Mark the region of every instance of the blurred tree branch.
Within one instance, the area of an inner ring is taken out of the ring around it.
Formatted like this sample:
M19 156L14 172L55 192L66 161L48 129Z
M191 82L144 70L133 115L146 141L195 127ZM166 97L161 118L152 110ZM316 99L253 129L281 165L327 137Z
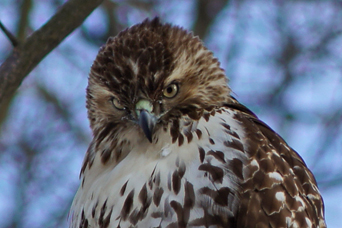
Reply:
M32 8L33 4L32 0L24 0L20 6L20 17L18 23L17 36L18 40L22 42L25 40L27 33L27 28L30 22L29 18L30 12Z
M54 110L54 114L58 116L59 119L62 119L64 124L65 124L69 131L73 132L74 135L74 139L77 139L78 143L88 143L90 139L89 139L87 134L81 129L79 125L75 124L72 120L72 113L69 108L65 101L58 99L56 95L52 93L46 88L38 83L37 88L37 89L40 95L44 101L52 105L53 105Z
M230 1L226 0L217 0L213 1L201 0L197 0L197 12L194 24L193 30L195 35L197 35L202 39L204 39L208 33L213 22L217 17L218 14L223 10L225 5Z
M117 16L115 13L115 11L117 7L117 3L110 1L105 1L102 7L106 12L108 28L107 34L105 34L106 39L111 36L113 36L119 33L124 28L123 26L119 24Z
M0 108L2 111L2 106L6 97L7 98L12 97L14 93L24 79L36 65L68 35L81 24L94 9L101 4L103 0L69 0L60 9L48 22L35 32L22 43L15 47L9 57L4 61L0 67Z

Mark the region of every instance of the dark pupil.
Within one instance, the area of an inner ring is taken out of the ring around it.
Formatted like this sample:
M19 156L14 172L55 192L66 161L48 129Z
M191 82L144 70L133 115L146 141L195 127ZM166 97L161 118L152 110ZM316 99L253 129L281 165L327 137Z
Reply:
M168 94L172 93L173 90L172 87L168 87L167 89L167 93L170 93Z

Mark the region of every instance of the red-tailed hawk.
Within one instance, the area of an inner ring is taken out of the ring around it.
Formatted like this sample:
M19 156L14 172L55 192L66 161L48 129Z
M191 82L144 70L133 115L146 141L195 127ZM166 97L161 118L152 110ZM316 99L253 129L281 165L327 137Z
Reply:
M302 228L325 227L323 202L314 177L301 158L282 138L248 109L231 96L226 77L217 60L198 38L179 27L160 23L158 19L145 21L129 28L112 38L101 48L91 68L87 93L87 106L91 129L94 137L86 154L81 172L81 183L73 202L70 214L70 227L76 228L115 227L227 227L233 228L249 227L294 227Z

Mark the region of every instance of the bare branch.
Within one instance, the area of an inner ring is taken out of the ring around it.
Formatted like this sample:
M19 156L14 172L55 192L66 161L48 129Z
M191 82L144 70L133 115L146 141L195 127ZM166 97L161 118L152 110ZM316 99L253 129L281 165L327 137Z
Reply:
M66 2L54 16L44 25L36 31L21 44L13 49L13 51L10 55L0 67L0 110L5 97L12 96L23 80L36 65L68 35L81 24L92 11L104 1L102 0L71 0Z

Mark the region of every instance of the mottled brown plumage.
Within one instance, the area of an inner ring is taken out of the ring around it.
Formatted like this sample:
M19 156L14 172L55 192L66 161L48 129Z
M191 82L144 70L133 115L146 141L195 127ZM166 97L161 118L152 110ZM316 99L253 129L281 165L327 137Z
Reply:
M178 27L160 23L158 19L145 21L123 31L114 38L109 38L107 42L100 50L91 68L87 93L87 106L90 123L94 137L86 154L81 171L81 184L73 202L70 213L70 227L212 227L320 227L325 228L323 203L314 177L298 154L286 144L284 140L251 112L231 96L226 77L218 62L197 37Z

